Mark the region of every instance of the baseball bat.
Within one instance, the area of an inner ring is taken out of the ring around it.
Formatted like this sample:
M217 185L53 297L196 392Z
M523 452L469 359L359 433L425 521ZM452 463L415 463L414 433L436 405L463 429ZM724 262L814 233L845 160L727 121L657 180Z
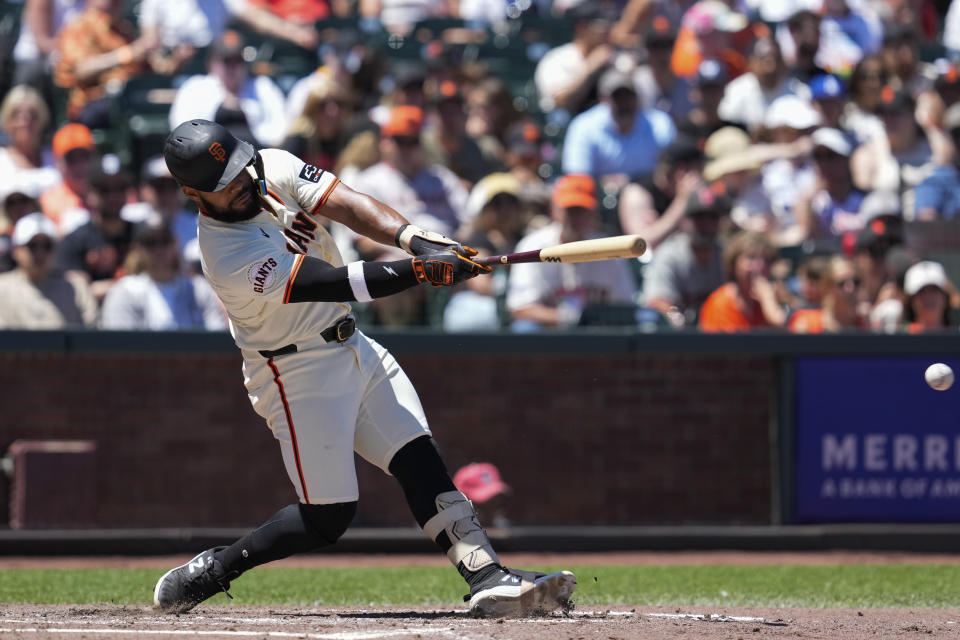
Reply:
M575 263L638 257L646 251L646 241L638 235L622 235L617 236L565 243L538 250L476 258L472 259L477 263L489 266L536 262L552 262Z

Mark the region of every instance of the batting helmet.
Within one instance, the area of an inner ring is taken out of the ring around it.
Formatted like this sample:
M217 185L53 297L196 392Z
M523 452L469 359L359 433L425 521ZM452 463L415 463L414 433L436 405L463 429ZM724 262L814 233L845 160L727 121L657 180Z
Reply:
M171 132L164 143L163 156L170 171L179 184L205 192L215 192L223 189L248 165L255 155L254 147L250 143L237 139L225 127L207 120L195 119L180 124Z

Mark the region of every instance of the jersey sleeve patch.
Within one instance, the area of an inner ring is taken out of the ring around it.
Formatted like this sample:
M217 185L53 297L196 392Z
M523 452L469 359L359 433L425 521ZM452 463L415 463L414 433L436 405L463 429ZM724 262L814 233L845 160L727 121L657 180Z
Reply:
M278 261L274 257L269 257L262 261L256 262L250 265L247 271L247 278L251 286L252 292L256 294L262 294L270 292L278 282L276 275L276 271L279 265Z
M304 164L299 174L299 178L314 183L319 183L319 182L324 171L313 165L308 164Z

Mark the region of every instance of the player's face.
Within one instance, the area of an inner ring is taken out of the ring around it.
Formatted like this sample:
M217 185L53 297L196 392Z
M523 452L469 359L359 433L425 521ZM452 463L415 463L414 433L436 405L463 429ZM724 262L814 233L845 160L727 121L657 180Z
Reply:
M226 222L234 222L247 220L257 215L262 209L259 199L256 185L247 171L242 171L235 179L222 190L215 192L202 192L188 187L184 189L184 193L198 204L203 212L215 219Z

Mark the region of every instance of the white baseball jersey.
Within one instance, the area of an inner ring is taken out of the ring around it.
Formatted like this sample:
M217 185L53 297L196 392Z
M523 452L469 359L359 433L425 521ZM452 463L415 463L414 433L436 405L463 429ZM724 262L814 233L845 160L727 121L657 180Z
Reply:
M341 256L331 236L317 220L324 203L339 182L335 175L307 164L292 154L278 149L261 150L268 193L277 206L274 213L263 211L250 220L238 222L222 222L200 214L198 238L203 270L228 313L232 335L242 351L274 350L290 344L316 338L320 332L350 311L350 305L342 303L284 304L289 297L291 283L299 267L303 255L319 258L335 266L344 265Z
M288 303L290 287L305 254L341 267L344 263L331 237L316 219L339 180L333 175L315 167L282 150L265 149L261 153L272 212L264 211L248 221L224 223L201 214L198 235L203 270L227 311L233 335L244 357L244 382L254 410L264 418L279 443L285 467L302 503L325 504L355 501L359 497L353 452L387 472L393 456L407 443L431 432L415 389L393 357L383 347L359 331L344 343L325 343L319 334L351 310L346 303L322 302ZM273 351L294 343L298 351L268 358L258 353L259 349Z

